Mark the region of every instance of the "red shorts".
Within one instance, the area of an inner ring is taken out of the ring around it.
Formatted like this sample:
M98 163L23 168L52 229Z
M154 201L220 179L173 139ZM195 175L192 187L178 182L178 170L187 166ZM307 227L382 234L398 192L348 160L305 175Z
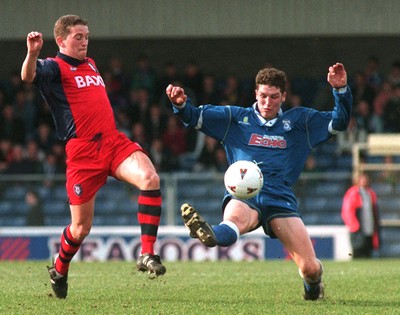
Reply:
M117 131L110 134L99 134L91 139L87 139L73 138L68 141L66 147L67 163L66 178L66 188L69 201L71 205L79 205L88 202L106 182L108 176L115 176L115 171L120 164L134 152L138 150L143 151L142 147L138 144L129 140L124 133Z

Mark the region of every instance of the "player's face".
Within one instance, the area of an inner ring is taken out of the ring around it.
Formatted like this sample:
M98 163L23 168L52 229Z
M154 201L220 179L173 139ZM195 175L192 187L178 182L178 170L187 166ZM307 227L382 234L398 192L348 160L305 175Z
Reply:
M86 58L89 38L89 33L88 26L84 25L76 25L72 27L71 26L69 35L64 39L59 39L58 41L60 49L60 52L78 60L83 60Z
M265 85L260 85L256 91L256 96L258 109L262 117L268 120L276 117L280 109L282 104L285 100L286 96L286 92L282 93L279 88L273 86Z

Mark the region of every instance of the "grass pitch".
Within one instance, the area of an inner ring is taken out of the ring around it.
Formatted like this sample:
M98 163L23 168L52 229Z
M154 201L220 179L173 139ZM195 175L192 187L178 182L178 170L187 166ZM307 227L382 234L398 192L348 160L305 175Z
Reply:
M14 262L0 262L0 314L200 314L366 314L400 314L400 260L390 259L378 259L346 262L324 261L325 272L324 277L326 297L323 301L304 301L302 297L303 291L302 283L294 263L289 261L221 262L165 262L167 273L162 277L152 280L148 279L147 274L137 272L133 262L94 262L90 263L72 262L69 275L69 293L67 299L59 300L53 296L46 268L48 262L42 261Z

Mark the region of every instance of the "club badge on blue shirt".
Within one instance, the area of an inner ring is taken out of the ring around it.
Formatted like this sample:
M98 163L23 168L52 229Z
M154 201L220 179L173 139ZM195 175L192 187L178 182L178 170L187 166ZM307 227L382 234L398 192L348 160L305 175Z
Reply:
M290 120L282 120L283 125L283 129L286 131L292 130L291 129L291 124Z

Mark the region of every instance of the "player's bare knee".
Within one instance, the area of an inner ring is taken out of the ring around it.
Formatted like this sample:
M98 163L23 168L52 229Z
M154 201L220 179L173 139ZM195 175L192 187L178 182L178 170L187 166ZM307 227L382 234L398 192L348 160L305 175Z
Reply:
M145 173L144 171L142 178L140 182L139 187L142 190L150 190L159 189L160 187L160 180L159 176L156 172L152 171L146 171Z

